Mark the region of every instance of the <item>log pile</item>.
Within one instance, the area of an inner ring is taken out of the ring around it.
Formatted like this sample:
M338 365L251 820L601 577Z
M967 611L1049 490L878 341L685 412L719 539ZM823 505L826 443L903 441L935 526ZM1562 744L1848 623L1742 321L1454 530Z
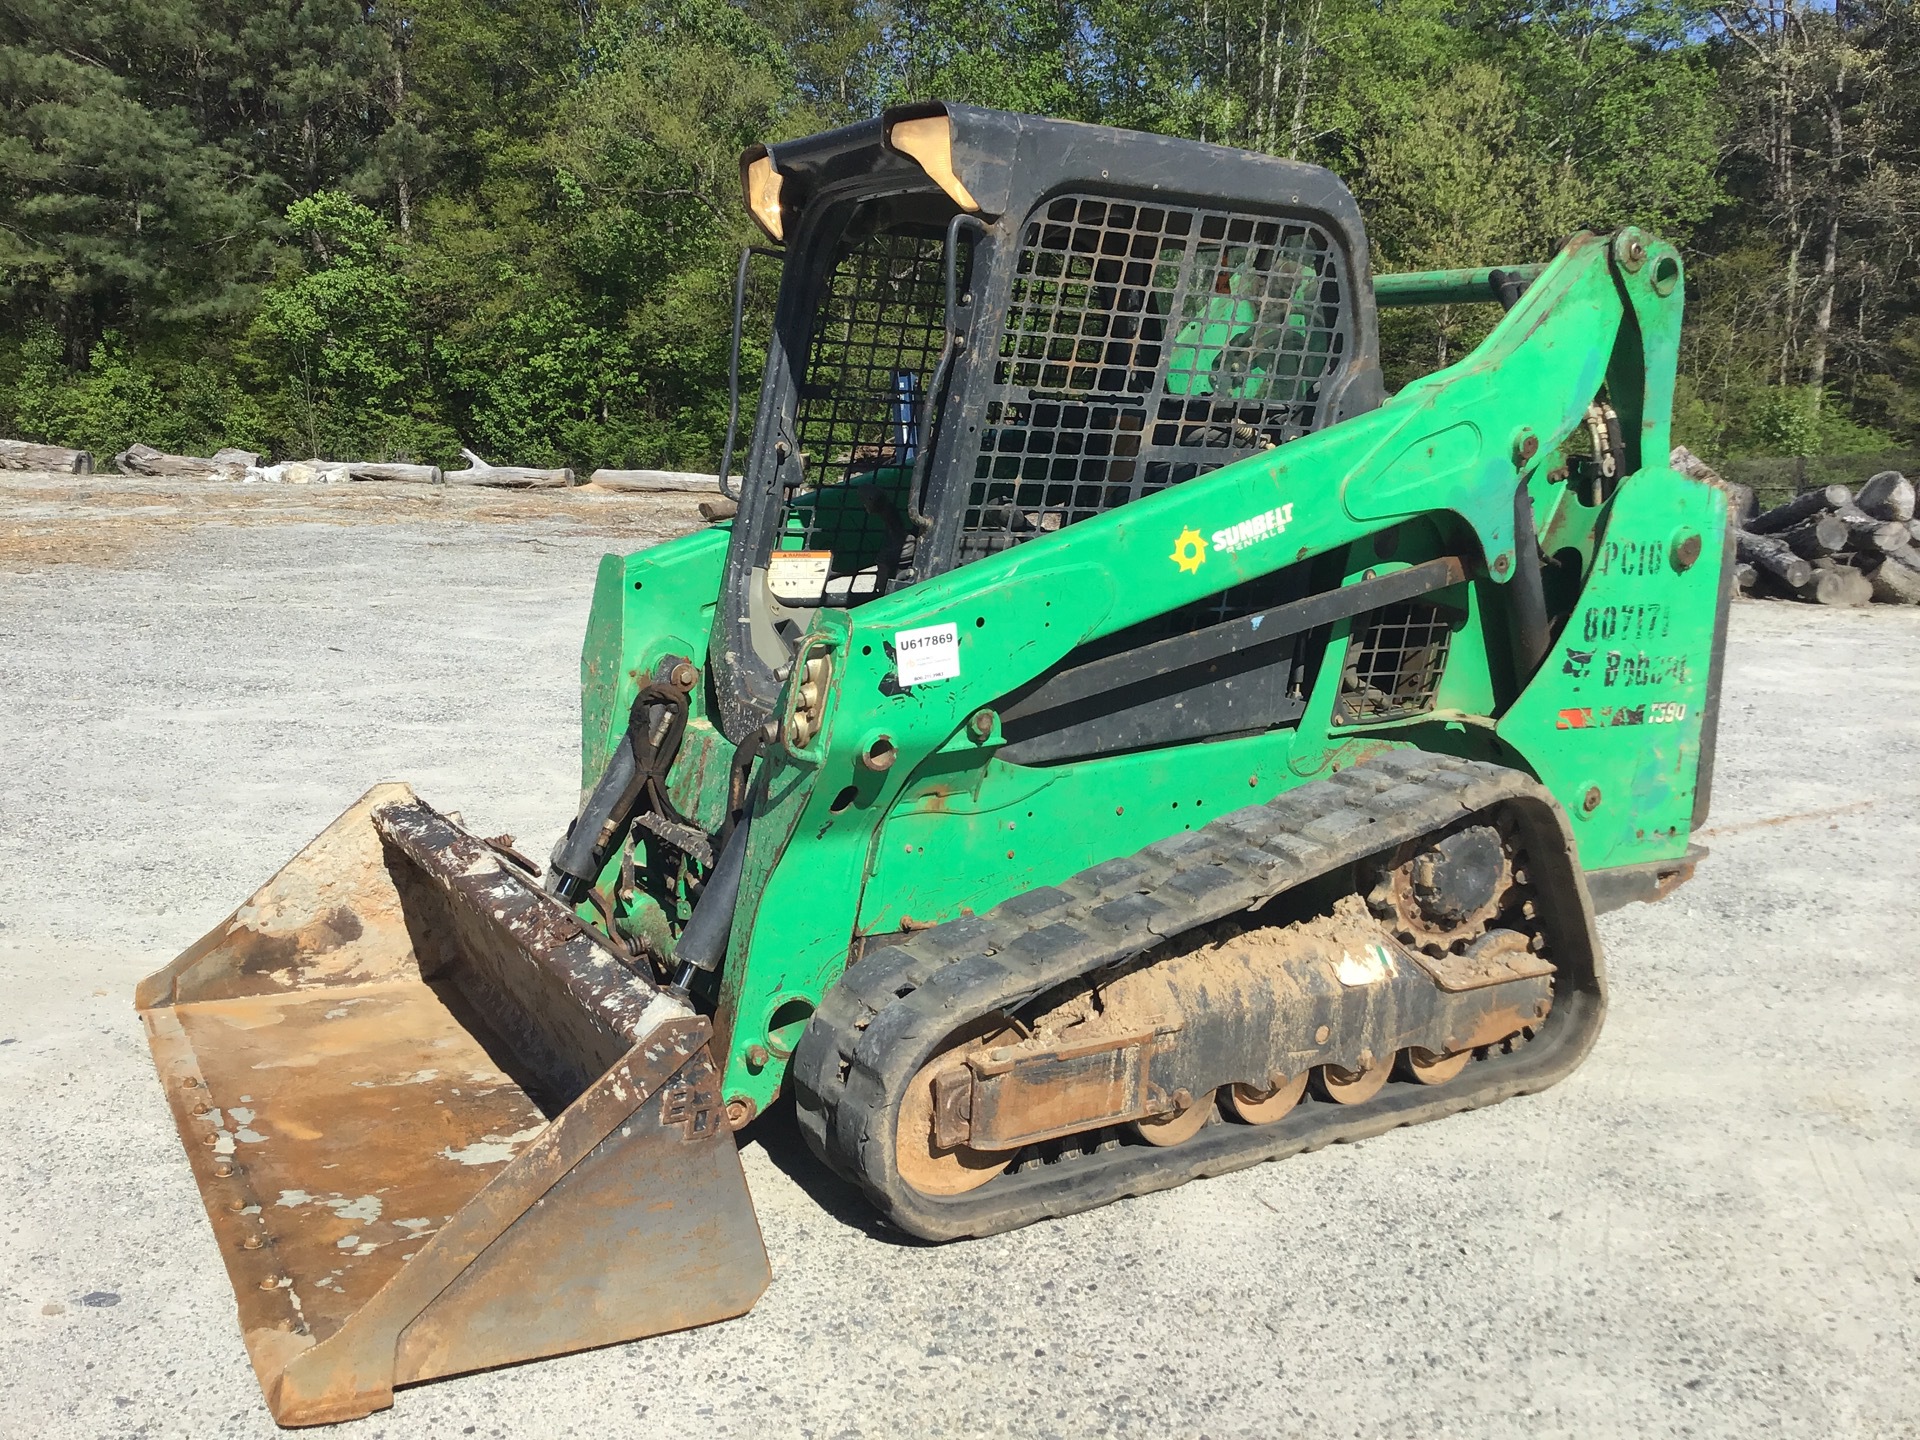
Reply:
M92 474L94 461L90 452L62 447L8 439L0 439L0 469L87 475Z
M1920 521L1916 521L1916 486L1898 471L1883 471L1871 477L1856 491L1837 484L1809 491L1758 514L1750 490L1721 482L1729 494L1737 548L1733 582L1740 592L1759 598L1785 598L1831 606L1858 606L1870 603L1920 604ZM1684 449L1674 451L1673 468L1707 479L1713 472Z
M492 465L470 449L461 448L468 468L450 471L431 465L311 459L264 463L258 453L226 447L209 456L177 455L136 443L112 457L113 469L124 475L157 479L288 484L332 484L356 482L468 485L508 489L570 488L578 483L573 469ZM721 497L716 475L672 471L599 469L586 483L596 489L628 493L704 495L714 497L699 507L708 519L731 517L734 503ZM94 461L90 453L30 442L0 439L0 469L91 475Z

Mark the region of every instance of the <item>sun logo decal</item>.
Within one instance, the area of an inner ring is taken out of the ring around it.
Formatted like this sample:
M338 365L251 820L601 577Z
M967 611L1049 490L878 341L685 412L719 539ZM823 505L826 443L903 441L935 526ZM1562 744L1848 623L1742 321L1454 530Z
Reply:
M1174 549L1169 558L1177 564L1183 573L1196 573L1206 558L1206 542L1197 530L1187 527L1181 532L1175 543Z

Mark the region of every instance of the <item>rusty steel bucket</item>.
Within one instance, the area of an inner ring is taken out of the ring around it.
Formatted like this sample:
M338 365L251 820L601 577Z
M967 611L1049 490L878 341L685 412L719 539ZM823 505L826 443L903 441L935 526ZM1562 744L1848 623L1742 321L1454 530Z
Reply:
M708 1022L601 946L514 858L419 801L404 784L373 788L219 926L138 988L137 1006L237 1298L245 1344L275 1419L285 1427L346 1420L387 1407L399 1385L686 1328L743 1314L765 1289L770 1271L734 1142L723 1117Z

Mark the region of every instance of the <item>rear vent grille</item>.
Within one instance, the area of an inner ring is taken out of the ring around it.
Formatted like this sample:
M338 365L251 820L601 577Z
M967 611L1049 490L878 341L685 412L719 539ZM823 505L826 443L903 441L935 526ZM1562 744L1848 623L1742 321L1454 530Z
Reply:
M1026 222L962 523L959 560L994 553L1295 438L1326 423L1325 395L1348 361L1352 344L1350 294L1342 258L1327 232L1312 223L1071 194L1044 203Z
M1334 717L1343 724L1385 721L1431 711L1450 646L1453 624L1451 611L1431 604L1412 602L1383 608L1356 622L1354 637L1350 642Z

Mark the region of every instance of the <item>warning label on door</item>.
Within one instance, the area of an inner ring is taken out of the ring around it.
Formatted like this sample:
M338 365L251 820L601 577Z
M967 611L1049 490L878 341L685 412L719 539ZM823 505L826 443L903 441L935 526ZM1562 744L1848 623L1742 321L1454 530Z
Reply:
M948 624L898 632L895 637L895 653L898 683L904 688L924 683L957 677L960 673L957 624Z

